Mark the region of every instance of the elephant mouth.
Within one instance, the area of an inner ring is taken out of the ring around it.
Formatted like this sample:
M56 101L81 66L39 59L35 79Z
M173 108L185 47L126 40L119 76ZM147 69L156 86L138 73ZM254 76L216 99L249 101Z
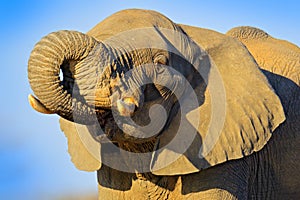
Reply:
M111 110L105 110L104 113L102 113L101 117L98 117L98 121L100 126L104 133L98 136L97 135L97 140L102 143L105 143L107 140L107 138L110 142L115 143L119 142L117 135L121 134L121 130L118 127L114 119L114 117Z
M118 148L120 148L126 151L136 153L145 153L152 152L154 148L157 138L155 137L148 138L147 140L143 140L138 138L132 137L131 135L124 132L118 126L115 120L111 111L106 111L106 117L101 119L101 123L99 122L100 125L103 132L102 134L97 136L96 140L102 144L112 143L112 145L114 145Z
M127 132L123 127L124 124L127 125L126 116L122 116L113 109L102 110L103 112L98 120L100 126L102 130L102 134L97 136L96 140L101 143L111 143L127 151L135 152L149 152L153 151L154 145L156 143L158 136L160 132L154 135L150 135L149 137L142 137L138 134L134 135L133 133L137 133L139 131L134 127ZM145 116L146 111L142 109L137 109L134 114L134 115L130 116L131 120L136 123L135 125L142 127L150 123L150 119L146 120L142 122L139 120L142 112L144 119L148 119Z

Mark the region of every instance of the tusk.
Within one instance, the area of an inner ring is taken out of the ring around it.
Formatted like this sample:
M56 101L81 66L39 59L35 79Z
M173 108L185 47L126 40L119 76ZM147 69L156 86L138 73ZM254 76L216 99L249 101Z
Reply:
M41 113L46 114L53 114L55 113L51 111L44 106L37 98L30 94L28 96L29 105L30 104L32 108Z
M134 98L130 97L127 97L122 100L118 100L117 103L117 107L119 112L121 116L131 116L134 112L136 106Z

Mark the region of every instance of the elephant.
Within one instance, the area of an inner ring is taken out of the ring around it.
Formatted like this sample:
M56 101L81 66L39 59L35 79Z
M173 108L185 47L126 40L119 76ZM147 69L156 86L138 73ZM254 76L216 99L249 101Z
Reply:
M79 170L97 171L99 199L296 199L300 197L300 122L300 107L299 64L300 50L296 45L273 38L263 31L252 27L237 27L224 34L212 30L175 23L162 14L151 10L130 9L120 11L106 18L85 34L75 31L60 31L51 33L40 40L33 48L28 63L28 79L35 95L29 95L29 102L34 109L44 114L58 114L60 118L60 126L68 140L68 149L72 161Z
M300 60L299 53L300 55L299 47L289 42L283 40L279 40L274 38L263 31L257 28L244 26L245 27L237 27L230 30L225 34L236 38L244 44L251 54L255 59L260 67L261 68L283 76L288 78L295 82L296 84L300 85L299 70Z

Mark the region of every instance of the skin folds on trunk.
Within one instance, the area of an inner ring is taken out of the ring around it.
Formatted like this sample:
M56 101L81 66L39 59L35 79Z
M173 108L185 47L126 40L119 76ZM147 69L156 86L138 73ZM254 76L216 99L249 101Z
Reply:
M90 82L98 82L97 77L92 73L96 69L92 67L86 68L81 67L93 59L95 53L104 54L108 52L104 44L98 42L93 38L81 33L73 31L61 31L52 33L44 37L35 46L31 53L28 65L28 76L31 87L38 99L38 101L31 97L31 103L40 102L40 106L38 103L35 108L47 110L51 113L56 113L66 119L84 124L93 123L95 114L95 108L87 103L83 97L84 96L92 96L95 94L94 85L90 84ZM80 78L86 75L84 74L93 74L86 83L80 83ZM98 100L104 105L108 105L107 101L103 98ZM60 70L62 70L64 76L62 81L60 79ZM75 81L73 80L78 78L79 82ZM86 91L90 92L88 95ZM85 89L90 86L91 88Z

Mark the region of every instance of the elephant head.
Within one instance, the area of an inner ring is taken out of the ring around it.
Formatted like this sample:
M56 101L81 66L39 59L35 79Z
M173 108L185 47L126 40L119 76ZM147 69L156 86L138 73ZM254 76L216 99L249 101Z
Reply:
M46 36L39 41L34 48L31 54L28 65L28 75L31 86L38 99L31 95L29 97L30 103L37 111L48 114L55 113L68 120L83 124L92 124L99 121L102 126L106 123L112 111L107 111L115 107L120 116L129 116L141 111L137 108L145 108L149 102L154 100L164 105L168 113L175 101L173 93L179 98L182 94L185 88L185 84L182 80L185 75L190 80L190 73L193 69L190 63L176 55L175 48L173 53L170 47L163 45L157 49L148 47L148 42L140 47L134 44L135 50L120 41L126 42L127 38L118 38L118 44L113 41L99 42L92 37L75 31L59 31ZM144 34L158 34L150 40L158 40L159 34L163 34L155 29L148 29L140 31ZM173 70L163 66L171 64L175 69ZM196 50L191 45L190 49L196 54ZM141 38L136 37L140 44ZM63 74L60 78L60 70ZM169 52L163 49L170 49ZM140 33L138 29L135 33ZM184 69L179 68L184 65ZM111 101L116 99L115 103Z
M256 63L244 47L233 39L217 33L202 30L200 37L193 37L193 28L177 25L162 15L153 11L127 10L115 14L100 23L87 34L77 32L63 31L50 34L37 43L31 54L28 65L28 75L31 86L37 98L30 96L31 105L38 111L45 113L56 113L67 120L61 119L61 127L69 139L69 151L75 164L79 169L90 170L97 170L101 168L101 162L108 163L111 158L115 164L120 165L121 161L113 160L113 155L117 154L120 159L122 153L105 149L105 145L97 143L105 141L100 133L102 129L106 137L114 142L113 146L120 147L128 152L139 153L140 157L146 156L146 167L138 169L131 169L132 171L147 170L159 175L188 174L231 160L246 156L262 149L269 139L273 130L284 121L284 113L279 99L258 67ZM86 149L93 145L101 153L93 158ZM124 163L130 166L132 153L124 158L130 160ZM209 45L206 41L214 41L214 45ZM96 140L88 140L89 134ZM62 70L63 80L59 75ZM78 132L85 133L79 137Z

